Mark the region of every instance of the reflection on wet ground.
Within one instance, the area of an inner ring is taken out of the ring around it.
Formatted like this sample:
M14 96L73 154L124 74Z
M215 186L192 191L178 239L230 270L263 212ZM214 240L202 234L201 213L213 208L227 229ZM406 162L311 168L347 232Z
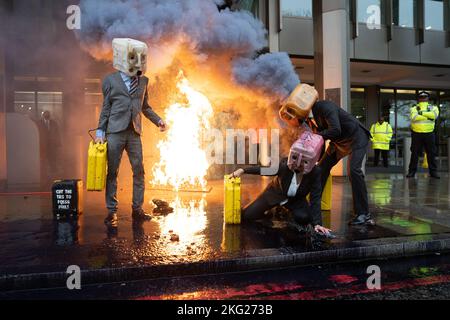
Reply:
M154 217L152 221L139 224L133 223L131 216L131 190L125 188L120 191L119 226L116 230L107 230L103 223L105 213L103 193L86 193L85 212L77 219L55 221L52 216L50 195L0 196L0 273L19 273L61 271L72 263L88 269L201 261L219 258L249 256L259 249L281 248L289 252L299 252L317 249L309 237L299 234L289 221L276 217L245 226L223 226L223 188L222 181L211 181L212 190L208 193L172 193L148 188L146 192L147 211L151 212L153 205L151 200L155 198L165 200L175 209L173 213ZM333 211L324 213L324 225L331 228L339 238L325 244L325 248L331 246L354 246L358 240L407 236L420 236L426 239L434 234L450 232L450 201L449 194L450 182L447 176L438 182L421 176L414 180L406 180L401 176L382 174L370 174L367 179L371 208L378 225L370 228L362 227L350 227L346 224L351 215L351 190L347 179L335 178L333 186ZM265 178L246 177L243 186L243 203L250 201L262 190L269 180Z

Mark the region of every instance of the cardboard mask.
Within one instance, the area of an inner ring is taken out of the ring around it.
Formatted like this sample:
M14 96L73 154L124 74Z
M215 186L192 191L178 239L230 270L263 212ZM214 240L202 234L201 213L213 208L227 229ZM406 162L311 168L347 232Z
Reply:
M147 45L143 42L131 39L125 38L117 38L113 40L112 44L113 50L113 67L131 77L143 75L146 71L147 65L147 57L148 49Z

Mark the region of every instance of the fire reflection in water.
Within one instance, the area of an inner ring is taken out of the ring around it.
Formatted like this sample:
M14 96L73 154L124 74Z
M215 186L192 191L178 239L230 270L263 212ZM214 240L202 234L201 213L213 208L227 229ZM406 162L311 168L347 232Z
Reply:
M169 237L169 243L165 246L166 254L178 256L181 255L198 255L205 250L206 241L204 231L207 223L206 210L207 201L203 195L201 199L196 199L182 200L178 194L175 198L169 205L174 208L174 212L159 220L161 236L165 237ZM170 239L170 237L179 239Z

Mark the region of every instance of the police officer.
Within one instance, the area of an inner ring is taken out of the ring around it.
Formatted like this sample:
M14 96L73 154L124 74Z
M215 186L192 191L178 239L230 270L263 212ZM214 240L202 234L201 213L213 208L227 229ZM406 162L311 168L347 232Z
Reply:
M430 177L437 179L440 179L437 173L437 165L435 157L436 155L435 136L434 132L435 128L435 123L439 115L439 110L437 106L434 106L429 103L429 99L430 95L427 92L423 91L419 93L418 100L419 103L415 106L411 108L410 116L411 122L412 139L411 150L411 156L408 175L407 173L407 178L413 178L417 172L418 160L420 154L422 154L424 147L426 153L429 166Z
M377 167L379 162L380 154L381 152L383 159L383 164L386 169L388 166L388 155L390 147L390 142L392 138L393 134L393 130L390 124L386 122L383 116L381 116L378 122L372 125L370 130L372 137L371 139L372 143L372 148L374 149L375 155L374 162L374 166Z

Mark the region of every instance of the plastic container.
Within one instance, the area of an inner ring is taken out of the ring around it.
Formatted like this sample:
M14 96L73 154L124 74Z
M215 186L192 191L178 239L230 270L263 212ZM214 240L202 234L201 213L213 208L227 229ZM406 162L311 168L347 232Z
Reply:
M304 131L301 135L299 139L292 145L289 156L288 163L289 168L299 168L302 164L304 168L302 172L306 174L312 171L312 170L317 163L321 155L324 142L322 136L313 133L309 131Z
M87 183L87 191L103 191L105 187L106 183L107 157L107 143L94 143L94 141L91 141L89 146L88 153Z
M319 98L319 95L315 88L307 84L299 84L287 99L280 109L279 113L282 120L286 122L290 125L299 126L298 119L303 120L308 118L313 106Z
M224 220L225 224L241 224L241 178L234 178L227 174L224 179Z

